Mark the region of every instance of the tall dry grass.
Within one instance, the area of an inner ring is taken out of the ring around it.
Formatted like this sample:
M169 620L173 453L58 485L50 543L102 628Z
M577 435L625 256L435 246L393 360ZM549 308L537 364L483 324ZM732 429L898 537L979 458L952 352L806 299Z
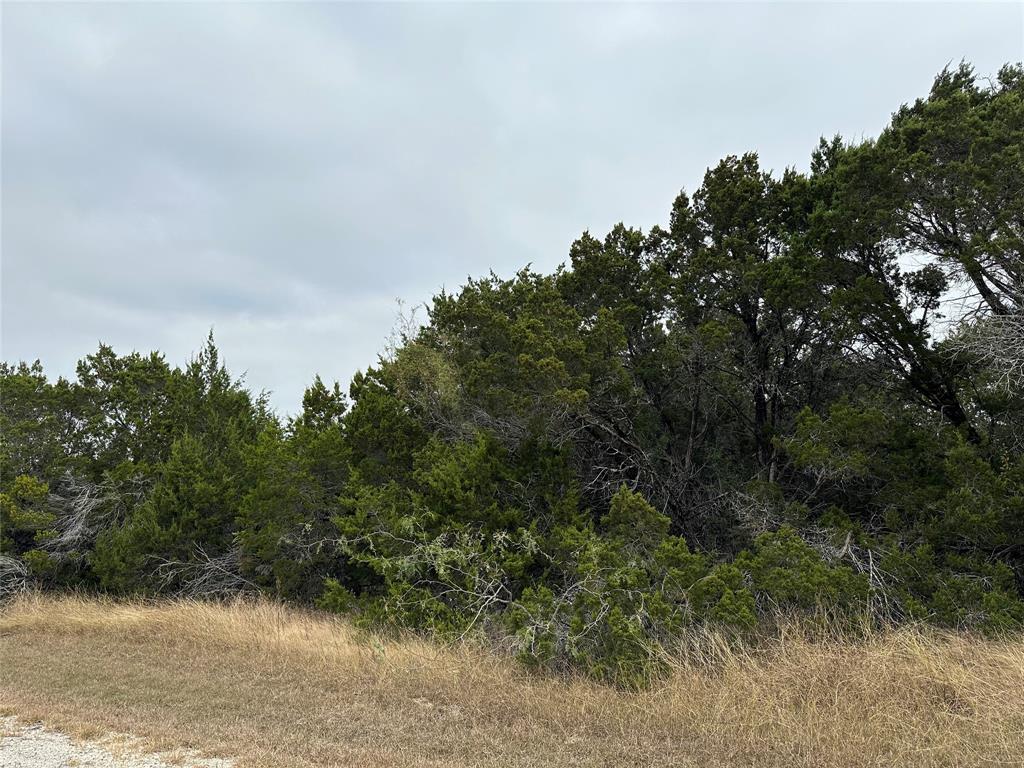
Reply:
M567 681L529 674L520 666L468 645L444 647L413 638L386 640L359 634L343 621L266 602L213 604L177 601L150 604L29 596L8 605L0 615L0 709L87 736L109 731L134 733L159 750L186 747L235 758L239 766L774 766L1024 766L1024 638L988 639L918 628L897 629L852 640L813 635L797 625L782 626L777 637L741 651L710 635L691 641L667 680L647 692L624 693L583 681Z

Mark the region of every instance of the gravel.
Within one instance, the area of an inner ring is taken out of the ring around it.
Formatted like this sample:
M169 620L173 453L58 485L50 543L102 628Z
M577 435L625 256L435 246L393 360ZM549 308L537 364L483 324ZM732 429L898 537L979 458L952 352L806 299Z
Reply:
M232 768L229 760L205 758L186 752L143 754L131 748L138 740L125 736L109 736L98 742L87 743L73 740L65 734L39 725L22 725L14 718L0 718L0 765L4 768L132 768ZM173 760L173 764L164 760Z

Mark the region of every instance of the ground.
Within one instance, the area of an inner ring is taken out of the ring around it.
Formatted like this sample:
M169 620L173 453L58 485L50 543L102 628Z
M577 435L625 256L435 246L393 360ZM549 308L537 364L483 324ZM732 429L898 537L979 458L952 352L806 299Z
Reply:
M134 738L120 735L109 735L95 742L72 739L67 734L47 728L40 724L25 725L10 717L0 718L0 766L7 768L148 768L232 768L229 760L199 757L184 750L161 754L147 754L139 751Z
M133 733L131 752L190 754L230 760L233 768L563 768L570 766L652 768L938 768L942 766L1020 766L1024 748L1024 637L986 638L919 627L827 637L798 624L781 625L776 637L739 648L712 634L686 636L671 673L645 691L629 693L591 682L532 672L508 657L465 643L446 645L412 637L389 639L362 634L343 620L260 601L223 604L182 602L122 603L75 598L27 597L0 609L0 715L16 716L21 724L43 723L50 731L33 731L5 744L4 749L67 744L56 732L95 743L113 733ZM27 762L28 768L50 768L49 764Z

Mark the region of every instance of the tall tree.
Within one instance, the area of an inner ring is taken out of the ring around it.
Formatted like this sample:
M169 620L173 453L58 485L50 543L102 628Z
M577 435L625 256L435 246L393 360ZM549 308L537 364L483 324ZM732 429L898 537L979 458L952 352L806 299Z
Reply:
M810 396L814 381L825 370L820 317L823 304L819 286L819 262L801 243L809 202L806 179L791 171L778 180L760 168L756 154L728 157L708 172L692 201L682 194L673 205L671 231L680 252L680 266L675 293L675 313L690 323L726 336L729 353L722 373L733 379L744 399L733 402L735 412L747 426L749 448L757 467L768 480L775 477L776 453L773 440L784 421L796 415L796 405Z

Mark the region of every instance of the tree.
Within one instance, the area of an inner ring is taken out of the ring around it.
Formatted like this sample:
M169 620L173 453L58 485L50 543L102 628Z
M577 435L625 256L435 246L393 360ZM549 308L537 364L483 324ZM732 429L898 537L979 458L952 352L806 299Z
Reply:
M184 587L189 565L227 552L233 548L234 526L241 498L241 459L238 449L228 452L191 435L185 435L174 442L168 460L161 465L156 483L144 502L135 510L123 526L108 532L97 544L92 564L103 586L119 592L176 590Z
M724 335L728 353L722 373L734 379L747 396L731 403L750 437L750 451L760 472L770 481L776 477L775 435L796 412L792 405L811 398L821 373L827 370L830 360L819 320L823 309L818 259L801 244L810 202L806 179L789 171L778 181L760 169L756 154L727 158L707 173L692 202L682 194L673 205L671 228L681 263L674 296L676 316L705 331Z
M65 471L84 464L86 451L81 442L76 391L72 384L62 378L51 384L47 379L42 366L38 360L30 365L23 362L16 365L0 362L0 481L7 482L23 474L49 481L56 479Z
M279 596L310 601L320 595L326 578L345 568L339 556L331 519L340 512L339 500L348 480L349 449L344 440L343 425L347 402L337 383L328 389L318 375L303 396L303 412L283 430L276 424L269 425L247 451L245 457L247 479L236 522L241 576Z
M980 438L963 403L956 361L934 344L934 325L948 284L945 275L932 264L911 273L902 269L897 210L900 197L892 182L889 159L876 152L873 143L845 147L839 139L830 142L822 141L812 160L812 187L816 205L810 220L809 241L822 257L825 274L823 289L831 299L827 318L832 322L837 339L852 353L879 364L885 373L906 388L916 402L961 429L975 442Z
M962 62L956 69L944 69L936 78L928 96L899 109L872 149L890 166L896 202L897 234L902 250L932 255L952 285L968 285L973 294L963 297L969 311L984 311L998 316L1024 312L1024 69L1019 65L1004 65L994 82L981 83L972 67Z

